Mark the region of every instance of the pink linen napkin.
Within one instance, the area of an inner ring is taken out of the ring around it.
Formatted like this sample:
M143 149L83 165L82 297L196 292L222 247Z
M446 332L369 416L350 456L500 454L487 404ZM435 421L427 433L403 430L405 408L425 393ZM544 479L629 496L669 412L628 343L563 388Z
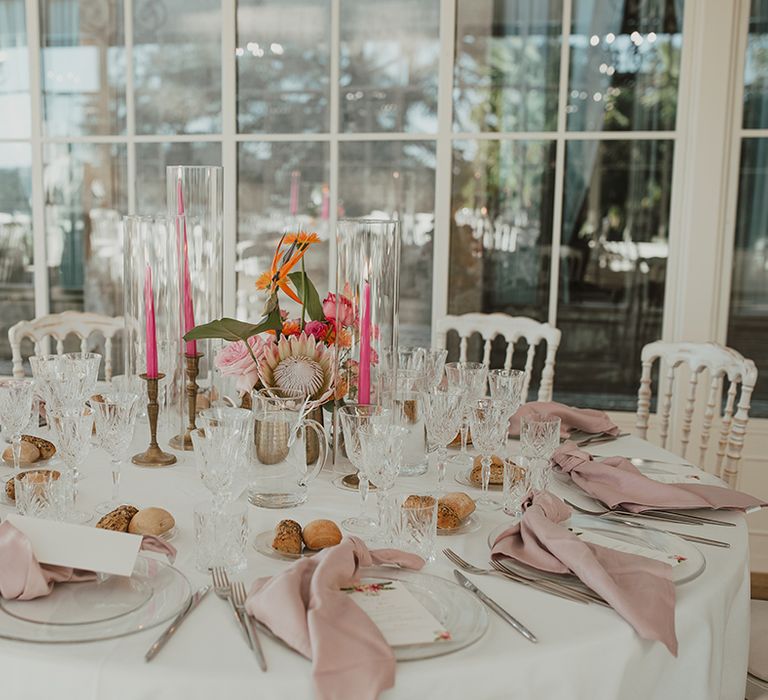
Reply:
M745 510L767 504L745 493L719 486L687 483L671 484L657 482L644 475L627 458L616 456L595 460L592 455L580 449L572 442L567 442L555 451L552 459L562 472L569 474L574 483L587 493L610 508L621 507L634 512L653 509L687 509L704 508Z
M36 560L28 537L6 520L0 526L0 597L7 599L29 600L48 595L52 590L55 583L89 581L96 579L96 574L90 571L76 570L69 567L42 565ZM140 549L165 554L172 562L175 557L176 551L172 545L153 536L144 536Z
M620 429L611 420L606 413L601 410L570 407L557 402L532 402L522 405L510 420L509 436L519 436L521 418L538 414L544 416L550 416L561 417L561 438L568 438L573 430L578 430L588 433L605 433L611 435L619 435Z
M525 509L522 519L499 535L493 545L491 555L495 559L509 557L540 570L560 574L572 572L591 589L602 596L644 639L658 640L665 644L672 654L677 656L677 642L674 623L675 587L671 580L671 566L662 562L585 542L561 524L570 517L571 511L565 503L549 492L541 492L533 496Z
M425 561L416 555L393 549L370 550L358 537L345 537L341 543L314 556L301 559L277 576L256 579L246 603L246 610L303 655L312 660L315 695L320 700L376 700L381 692L395 685L395 658L392 650L374 623L341 588L359 583L361 568L384 564L392 564L411 569L421 569Z

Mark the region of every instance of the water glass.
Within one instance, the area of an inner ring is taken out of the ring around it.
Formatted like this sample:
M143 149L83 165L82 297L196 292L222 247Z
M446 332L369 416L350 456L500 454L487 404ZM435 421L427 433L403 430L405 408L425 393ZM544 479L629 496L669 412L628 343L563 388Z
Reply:
M428 467L427 462L426 419L424 393L411 389L397 389L399 390L384 393L382 401L384 406L391 412L391 421L404 428L402 461L400 474L404 476L418 476L426 473ZM374 481L378 488L378 483Z
M464 396L462 392L454 389L443 390L434 388L424 394L424 406L426 418L427 439L430 451L437 451L437 468L438 488L441 489L445 476L447 465L447 447L461 428L463 417L463 410Z
M18 474L20 470L21 436L23 430L29 424L33 411L33 400L35 389L34 381L30 379L17 378L0 379L0 424L6 437L11 438L14 467L14 473Z
M34 378L38 384L38 389L46 403L47 415L79 414L83 404L94 393L102 356L95 353L79 353L36 355L29 358Z
M525 383L526 371L511 369L495 369L490 371L488 377L491 397L506 402L508 406L508 411L510 419L519 408L523 400L523 388Z
M530 472L531 489L535 492L542 491L548 488L551 469L551 457L559 445L561 419L557 417L534 414L522 418L520 434L521 453L526 466Z
M246 566L246 553L249 534L247 506L240 502L233 502L220 509L207 502L195 504L193 513L195 544L195 558L196 568L200 571L205 572L214 567L223 567L230 573L243 570Z
M448 349L434 348L424 348L424 374L425 378L424 387L425 390L431 390L437 388L442 381Z
M235 489L237 477L245 468L252 433L249 433L234 441L225 427L209 427L192 431L191 436L200 478L213 496L213 503L216 508L222 508L236 496Z
M449 387L462 392L465 400L461 430L461 454L454 457L451 461L467 466L471 460L467 452L467 438L469 427L469 411L473 402L485 396L488 369L486 364L475 362L453 362L445 364L445 373Z
M42 519L63 520L65 515L66 485L59 472L54 470L29 470L16 476L14 485L16 510L19 514Z
M519 519L522 515L522 505L528 494L530 487L530 472L523 464L524 460L518 456L513 459L504 459L503 486L503 509L505 513Z
M65 521L76 523L84 523L91 519L91 514L76 509L77 490L79 475L79 467L85 460L90 450L93 427L93 410L81 404L79 412L66 414L49 415L49 420L53 428L56 438L57 453L66 466L64 478L67 490Z
M492 458L494 454L501 453L507 438L508 424L507 403L491 398L483 398L476 401L470 405L469 419L473 438L473 443L481 455L482 461L481 474L482 496L476 500L478 507L486 509L494 509L499 508L500 504L489 496L488 488L490 479Z
M433 560L436 554L437 534L437 498L430 494L399 495L394 500L392 521L396 528L394 543L397 548L417 554L428 562Z

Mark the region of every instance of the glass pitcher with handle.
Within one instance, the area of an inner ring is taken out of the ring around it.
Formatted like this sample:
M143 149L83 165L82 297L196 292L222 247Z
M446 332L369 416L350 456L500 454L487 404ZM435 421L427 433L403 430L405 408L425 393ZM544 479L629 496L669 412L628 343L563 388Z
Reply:
M302 395L289 393L276 389L263 389L252 392L252 411L254 415L254 443L249 481L249 501L256 506L270 508L287 508L302 504L307 500L309 483L315 479L326 463L328 453L326 436L323 427L319 422L308 417L314 407Z

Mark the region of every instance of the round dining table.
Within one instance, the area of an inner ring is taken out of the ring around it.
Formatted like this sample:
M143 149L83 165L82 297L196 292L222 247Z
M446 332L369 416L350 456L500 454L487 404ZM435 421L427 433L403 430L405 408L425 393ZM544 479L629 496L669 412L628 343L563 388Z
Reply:
M661 527L729 542L729 549L699 545L707 564L700 576L676 587L675 625L680 650L675 658L662 643L644 640L611 608L565 600L500 577L468 575L470 579L528 627L539 640L531 643L489 610L489 629L475 644L454 653L430 659L397 663L396 686L382 694L383 700L490 700L495 699L678 700L682 698L734 700L744 697L749 633L749 578L747 528L742 513L721 512L713 516L736 527L674 525ZM145 653L166 625L111 640L76 644L35 644L0 639L0 699L5 700L213 700L226 699L293 700L313 698L311 662L261 635L268 671L262 672L236 625L227 603L210 593L151 663L145 662ZM178 550L175 566L188 577L194 590L211 581L194 566L193 505L210 498L198 475L193 453L176 453L179 463L169 468L144 468L126 464L122 470L121 501L141 507L158 506L172 512L178 527L172 543ZM291 564L259 554L253 546L254 536L288 517L304 523L316 518L342 519L359 511L359 495L333 484L339 473L328 466L311 485L307 503L284 511L248 506L250 534L246 570L235 576L249 585L255 578L278 574ZM489 559L488 534L511 518L501 511L479 512L481 528L469 534L438 537L437 556L423 571L453 581L453 566L440 552L448 546L470 562L485 567ZM111 485L110 463L105 452L93 446L82 472L78 507L88 510L108 497ZM596 452L679 462L672 454L637 437L623 437L595 448ZM146 446L146 424L136 428L136 452ZM448 467L447 490L471 490L454 482L454 467ZM434 478L430 472L422 477L399 477L399 485L408 490L410 478L424 482ZM0 505L0 517L13 509Z

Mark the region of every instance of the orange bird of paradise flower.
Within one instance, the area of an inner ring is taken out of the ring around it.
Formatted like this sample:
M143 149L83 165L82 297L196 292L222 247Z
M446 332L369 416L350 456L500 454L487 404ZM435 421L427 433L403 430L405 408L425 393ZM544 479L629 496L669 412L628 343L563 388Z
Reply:
M263 273L256 281L256 289L265 290L271 295L276 293L279 289L296 302L300 304L302 299L291 289L288 283L288 274L302 258L311 245L320 241L319 236L315 233L297 232L299 233L283 234L276 249L271 266L269 271ZM282 250L284 245L290 246L284 250Z

